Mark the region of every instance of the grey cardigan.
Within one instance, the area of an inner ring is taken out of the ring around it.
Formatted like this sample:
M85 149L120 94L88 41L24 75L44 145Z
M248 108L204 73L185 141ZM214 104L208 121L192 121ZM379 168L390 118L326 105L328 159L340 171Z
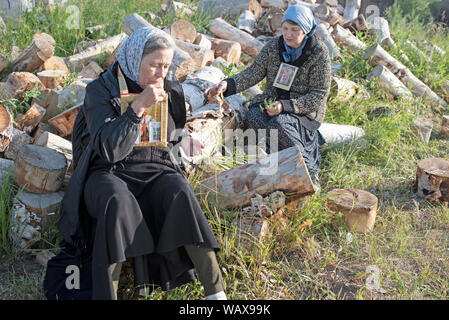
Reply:
M317 130L323 121L326 111L326 104L330 89L332 73L331 72L331 63L327 47L314 35L308 39L301 56L292 64L299 68L289 92L272 86L277 74L281 62L285 62L281 53L285 50L283 43L283 36L280 35L266 44L254 61L248 68L230 78L226 79L228 86L227 91L223 94L226 96L232 95L245 90L255 85L261 81L266 77L267 81L263 94L258 95L252 99L251 105L262 104L266 98L282 102L283 112L289 113L300 119L302 124L309 130Z

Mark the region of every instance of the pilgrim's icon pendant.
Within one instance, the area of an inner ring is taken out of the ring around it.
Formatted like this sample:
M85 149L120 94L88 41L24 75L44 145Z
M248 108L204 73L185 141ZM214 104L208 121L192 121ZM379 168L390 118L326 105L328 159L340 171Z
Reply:
M146 146L167 147L167 132L168 110L168 95L166 95L163 100L147 108L144 112L140 126L140 133L135 143L135 146ZM139 94L128 93L126 82L119 68L118 77L120 88L121 110L122 115Z
M297 67L285 63L281 63L278 72L274 81L273 86L281 89L289 91L291 87L296 74L298 69Z

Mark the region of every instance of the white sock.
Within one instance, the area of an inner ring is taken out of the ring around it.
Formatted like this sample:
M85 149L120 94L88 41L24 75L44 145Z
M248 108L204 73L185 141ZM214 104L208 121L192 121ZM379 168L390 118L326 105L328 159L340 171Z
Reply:
M220 292L206 296L206 300L227 300L227 299L226 295L224 291L220 291Z

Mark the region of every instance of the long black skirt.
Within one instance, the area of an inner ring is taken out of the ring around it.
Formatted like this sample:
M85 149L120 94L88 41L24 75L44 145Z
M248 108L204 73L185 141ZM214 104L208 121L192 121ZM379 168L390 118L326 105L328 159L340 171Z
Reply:
M85 185L84 196L89 215L94 219L95 229L92 257L93 299L113 299L114 295L111 276L108 268L111 264L124 261L128 258L133 258L135 286L160 286L164 290L169 290L194 279L193 265L184 248L185 244L193 244L217 250L219 246L208 222L202 211L193 191L188 182L180 173L164 165L152 164L144 164L130 168L108 169L98 169L91 171Z
M273 117L268 116L266 110L262 111L258 105L250 107L247 117L246 124L247 129L267 129L266 144L267 153L279 151L290 147L297 146L300 150L310 173L312 177L317 176L320 170L319 166L320 164L321 156L319 148L326 142L318 130L310 130L304 127L298 118L287 113L282 113ZM277 129L278 139L275 141L278 143L277 148L273 148L269 134L270 129Z

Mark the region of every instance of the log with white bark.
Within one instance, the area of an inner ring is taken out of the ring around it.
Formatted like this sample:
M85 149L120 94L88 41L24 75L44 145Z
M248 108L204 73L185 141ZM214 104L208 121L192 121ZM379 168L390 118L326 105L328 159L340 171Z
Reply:
M395 97L401 97L409 100L414 98L409 89L405 85L387 68L383 65L376 65L373 69L367 76L367 80L370 80L374 78L379 79L379 86L387 90Z
M49 132L45 132L40 135L38 139L34 141L34 144L50 148L57 151L61 153L66 157L68 164L68 168L70 168L72 161L73 156L72 155L72 143L69 141L55 134Z
M297 4L305 6L309 8L313 11L315 8L319 6L319 4L310 2L310 1L305 2L307 1L293 0L287 0L288 6L294 5L298 5Z
M438 204L440 203L449 202L449 160L442 158L430 158L419 161L416 175L415 186L417 189L418 195L425 198L430 201Z
M42 64L54 54L55 41L52 36L42 32L38 32L33 36L33 40L32 44L19 55L12 63L13 66L12 69L15 72L33 72L42 66Z
M194 43L195 39L196 39L197 33L196 28L189 22L185 20L178 20L172 23L168 28L169 33L173 39L180 40L185 42Z
M20 129L26 133L31 134L37 126L46 113L46 109L45 109L36 103L33 103L31 107L26 112L23 116L18 123Z
M10 143L5 151L5 157L8 159L15 160L19 151L21 147L32 142L32 137L28 134L22 131L15 128L13 130L13 136Z
M173 59L172 63L170 67L170 71L174 73L179 80L183 81L188 74L192 73L196 69L196 65L192 58L185 52L179 48L175 48ZM142 17L135 13L126 16L122 23L122 29L127 35L131 35L135 31L139 29L144 27L155 28Z
M194 14L194 10L188 5L180 2L174 1L169 1L165 6L165 8L163 4L161 7L164 14L169 17L179 18L185 15L189 16Z
M88 65L92 61L97 61L102 55L106 53L111 54L120 44L128 36L124 33L121 33L97 44L77 54L71 56L67 58L67 62L69 65L72 71L80 72L84 66Z
M429 63L431 63L431 60L427 54L426 54L422 51L413 43L409 40L407 38L404 42L404 45L409 48L418 56L420 60L425 61Z
M412 93L419 97L422 97L429 100L433 104L447 106L447 103L420 80L414 76L410 70L400 62L398 61L387 52L379 45L375 45L367 49L364 58L373 67L380 64L388 68L406 87L410 89Z
M32 90L36 85L38 90L43 90L46 88L39 79L38 77L31 73L27 72L12 72L8 77L5 86L5 90L10 96L20 100L24 98L27 91Z
M329 197L326 202L326 205L328 209L336 213L340 212L344 214L344 220L349 230L353 230L358 233L364 233L373 230L377 213L378 200L376 196L364 190L352 189L333 189L328 194Z
M50 70L59 70L64 71L68 73L70 71L69 70L65 62L61 57L53 56L52 56L44 62L45 63L41 66L41 70L43 71Z
M211 42L212 46L211 48L214 52L215 58L221 57L227 62L236 64L240 61L241 51L242 51L240 43L233 41L219 39L213 38L208 38Z
M269 8L269 9L274 7L277 8L284 10L287 8L287 3L283 0L261 0L261 2L260 3L263 8Z
M359 11L361 6L361 0L346 0L345 3L345 7L343 16L345 19L350 21L354 19L359 15Z
M46 70L38 73L37 74L38 77L41 81L44 86L48 89L54 89L62 85L67 75L67 72L59 70Z
M223 17L227 16L232 19L237 18L244 10L248 10L252 12L257 20L262 14L262 8L260 4L257 0L202 0L198 5L198 11L203 12L209 14L212 18L219 17Z
M417 119L413 121L412 126L412 132L421 140L425 143L427 144L429 142L431 135L433 127L433 124L431 120L419 119Z
M281 27L283 16L284 18L284 11L278 8L274 7L273 6L268 13L268 22L269 30L272 35L278 35L282 33Z
M2 73L9 65L9 61L4 57L0 54L0 73Z
M365 18L363 14L360 14L359 16L343 25L344 28L348 29L354 34L358 31L362 32L367 30L368 28Z
M386 48L390 48L394 46L395 44L394 40L391 37L389 29L389 24L387 20L385 18L381 17L375 17L369 25L369 30L371 35L372 34L375 38L377 43L379 43L382 47Z
M341 56L340 54L340 50L331 36L328 30L323 23L322 23L317 26L316 33L318 38L319 37L327 47L328 48L331 59L332 60Z
M77 115L81 106L82 105L77 105L67 110L48 120L48 123L55 127L58 132L61 136L66 136L71 135L73 127L74 122Z
M444 138L449 138L449 115L444 115L442 118L441 130L440 131L441 136L446 137Z
M237 22L237 28L246 32L250 34L253 32L256 26L256 19L254 15L251 11L247 10L246 10L241 13Z
M210 40L208 39L206 35L199 33L198 32L195 40L194 43L195 44L203 48L208 49L212 49L212 44Z
M446 55L446 51L433 43L426 40L420 40L422 41L417 41L422 44L428 53L433 56L433 55L435 52L439 55L441 56L445 56Z
M336 7L338 4L338 0L324 0L323 3L324 3L331 7Z
M0 152L4 152L10 143L12 139L13 133L13 119L9 111L8 107L4 106L0 104Z
M199 70L207 65L212 63L215 58L212 50L204 48L194 44L178 40L175 40L176 45L182 50L188 53L195 62L196 66L196 70Z
M255 38L248 34L234 27L219 17L215 19L210 22L210 31L218 37L227 40L235 41L240 43L243 51L249 55L254 58L258 55L263 46L263 44L259 41L255 40Z
M103 68L95 61L93 61L88 64L88 65L84 67L79 75L82 78L97 79L102 72L104 71Z
M297 147L292 147L278 152L226 171L204 180L199 183L201 193L209 196L210 199L216 199L217 203L220 207L231 208L250 205L253 197L257 194L265 196L277 190L287 193L294 193L296 197L301 197L315 193L308 171L301 153Z
M15 161L13 176L15 182L21 187L28 191L38 193L51 193L59 191L62 185L67 167L67 161L64 155L52 149L35 145L29 144L23 146L20 150Z
M333 100L336 102L347 102L352 99L351 98L355 96L357 92L358 86L355 82L352 81L347 79L337 77L333 76L332 79L331 90L332 96L334 96Z
M339 25L335 25L333 30L331 34L336 43L340 46L342 46L346 47L351 50L365 50L366 48L366 44L361 41L349 31L350 30L345 29Z

